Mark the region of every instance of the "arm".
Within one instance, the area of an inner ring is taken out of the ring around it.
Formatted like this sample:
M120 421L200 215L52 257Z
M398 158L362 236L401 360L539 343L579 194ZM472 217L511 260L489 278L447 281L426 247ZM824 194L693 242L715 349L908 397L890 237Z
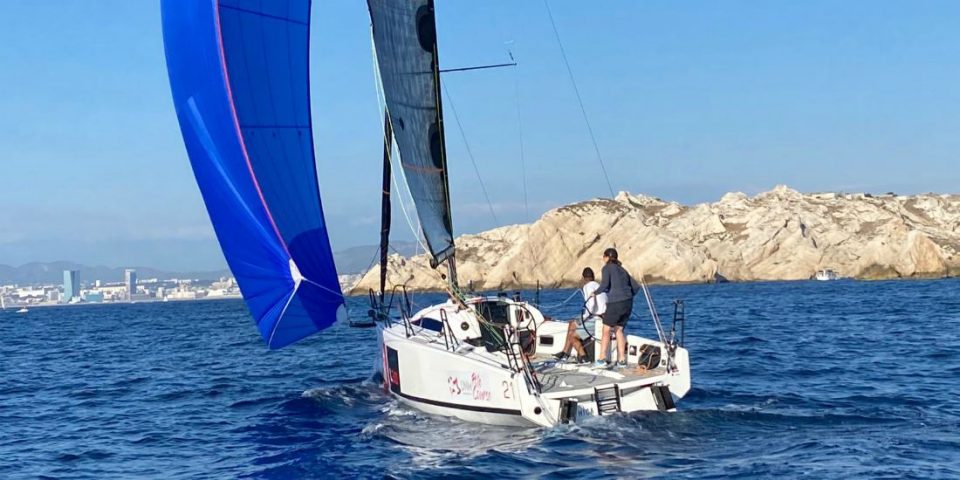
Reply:
M605 265L601 271L601 277L600 285L598 289L593 292L596 295L603 293L608 293L611 287L611 283L609 265Z

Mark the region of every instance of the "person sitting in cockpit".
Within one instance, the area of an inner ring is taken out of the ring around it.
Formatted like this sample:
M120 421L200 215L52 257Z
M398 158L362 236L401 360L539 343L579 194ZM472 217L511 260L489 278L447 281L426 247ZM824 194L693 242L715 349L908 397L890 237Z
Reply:
M572 347L577 353L576 363L587 363L591 361L587 356L582 340L591 338L598 318L602 317L606 309L606 294L593 295L599 287L599 283L595 281L595 274L591 268L585 267L582 273L582 286L581 291L585 302L583 311L579 320L571 320L568 325L568 330L563 349L555 355L558 360L573 359L569 354Z

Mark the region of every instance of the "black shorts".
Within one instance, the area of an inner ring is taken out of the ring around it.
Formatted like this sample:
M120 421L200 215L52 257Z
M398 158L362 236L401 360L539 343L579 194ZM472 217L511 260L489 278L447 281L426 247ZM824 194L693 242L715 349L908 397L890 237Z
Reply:
M633 300L623 300L625 301L612 302L607 304L605 313L603 315L603 324L609 327L619 326L624 328L632 312Z

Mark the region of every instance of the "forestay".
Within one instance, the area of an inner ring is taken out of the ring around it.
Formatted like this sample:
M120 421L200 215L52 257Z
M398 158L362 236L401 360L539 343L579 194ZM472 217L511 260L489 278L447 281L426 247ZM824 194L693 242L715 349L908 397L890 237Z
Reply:
M236 0L163 0L161 9L167 64L175 106L193 170L222 249L261 334L270 348L280 348L330 326L339 317L345 317L344 301L337 278L320 199L311 129L308 67L310 12L310 0L272 0L268 2Z

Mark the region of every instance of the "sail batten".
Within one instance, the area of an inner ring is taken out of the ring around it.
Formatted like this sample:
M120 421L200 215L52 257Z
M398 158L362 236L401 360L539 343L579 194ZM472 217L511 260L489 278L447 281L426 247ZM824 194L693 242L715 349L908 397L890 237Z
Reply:
M309 107L309 0L276 0L268 2L241 0L162 1L164 41L171 87L181 129L197 182L225 257L263 338L271 348L280 348L332 325L345 311L320 200Z
M441 102L439 92L439 64L433 0L368 0L376 59L388 115L400 157L400 165L416 208L424 238L432 256L434 266L452 255L454 247Z

